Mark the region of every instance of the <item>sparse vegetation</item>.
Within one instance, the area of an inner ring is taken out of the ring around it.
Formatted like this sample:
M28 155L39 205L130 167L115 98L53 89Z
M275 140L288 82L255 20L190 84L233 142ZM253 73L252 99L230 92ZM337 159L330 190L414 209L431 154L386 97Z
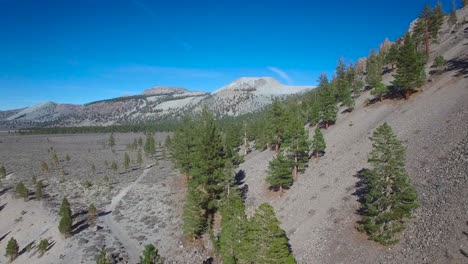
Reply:
M5 256L9 257L10 262L14 261L19 255L19 246L16 240L12 236L8 242L6 248L6 252Z
M23 183L24 182L19 182L16 186L16 192L20 197L24 199L24 201L27 201L29 196L29 191L25 186Z
M92 224L90 225L94 225L96 223L97 217L97 210L95 206L93 205L95 204L90 204L90 206L88 208L88 221Z
M312 148L317 158L321 155L320 154L325 152L326 146L325 140L320 128L318 126L315 130L315 133L312 142Z
M50 245L49 241L47 239L43 239L39 242L38 249L41 257L42 256L43 256L48 249Z
M153 244L149 244L145 246L144 249L142 256L140 258L140 263L143 264L162 264L162 262L161 258L158 253L158 251Z
M47 162L43 161L41 163L41 170L45 173L49 172L49 168Z
M61 234L65 236L65 238L71 235L72 229L72 212L67 198L63 198L59 213L60 217L61 217L58 228Z
M439 73L443 72L445 69L447 65L447 62L443 56L440 55L436 57L434 61L434 65L437 69Z
M3 165L1 166L0 167L0 179L2 179L6 177L7 173L6 174L6 169L4 165Z
M116 144L115 137L114 139L114 135L112 132L109 137L108 144L112 151L113 149L114 151L114 148Z
M96 264L111 264L111 261L104 249L101 249L99 256L97 257Z
M43 184L41 180L40 180L36 182L36 188L35 195L37 201L38 199L38 201L42 199L42 196Z
M130 164L130 158L128 154L128 153L125 152L124 156L124 160L123 162L125 171L127 172L129 168Z

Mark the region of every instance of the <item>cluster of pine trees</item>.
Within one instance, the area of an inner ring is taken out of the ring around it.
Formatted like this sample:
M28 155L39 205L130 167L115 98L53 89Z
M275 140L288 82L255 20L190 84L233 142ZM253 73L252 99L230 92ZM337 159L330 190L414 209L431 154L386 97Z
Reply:
M237 154L242 141L242 133L235 132L229 133L233 129L226 125L222 128L213 115L204 109L200 115L192 118L186 117L181 126L170 140L170 148L172 156L178 168L187 177L187 189L183 215L183 230L186 237L190 239L196 239L206 232L210 232L214 242L224 263L270 263L274 259L287 261L286 263L296 263L289 250L286 235L281 228L272 207L266 204L259 207L255 215L249 221L245 214L244 204L233 173L234 165L239 158ZM218 235L213 233L212 227L215 215L221 215L221 229Z

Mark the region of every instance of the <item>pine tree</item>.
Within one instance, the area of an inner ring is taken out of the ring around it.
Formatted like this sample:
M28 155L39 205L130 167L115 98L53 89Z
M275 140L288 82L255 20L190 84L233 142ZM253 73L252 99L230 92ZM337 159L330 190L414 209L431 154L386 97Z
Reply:
M111 264L111 261L107 255L107 254L104 249L101 249L99 256L97 258L96 263L99 264Z
M144 151L147 157L148 157L152 156L155 152L155 141L152 133L151 132L147 132L146 135L146 139L144 147Z
M116 161L112 161L111 165L111 169L112 169L114 173L117 173L118 169L118 165L117 165Z
M130 164L130 158L127 152L125 152L124 157L124 167L125 171L128 171Z
M271 128L272 133L273 131L274 137L275 151L278 153L280 146L281 146L285 130L285 125L287 122L287 116L285 107L283 103L277 98L272 102L269 113L269 125Z
M416 46L410 34L406 34L404 39L404 43L400 50L397 62L397 69L394 82L393 83L405 96L406 99L409 96L410 92L423 84L425 80L425 73L424 66L423 55L417 51Z
M360 229L368 234L371 239L376 241L385 245L396 243L399 239L394 236L404 229L404 219L411 217L413 211L417 206L417 194L414 188L411 186L409 178L405 170L405 148L397 138L388 124L386 122L375 130L371 139L373 143L373 149L369 156L368 162L371 164L371 169L366 172L364 176L367 182L367 187L368 191L365 195L365 202L363 206L364 215Z
M6 249L6 253L5 256L9 258L11 262L16 259L19 255L19 246L16 240L12 237L8 242Z
M389 93L389 90L387 86L381 82L377 84L371 92L371 95L375 96L380 102L384 96Z
M327 129L330 125L335 123L338 109L336 105L336 102L335 97L333 91L329 85L326 89L321 90L320 95L320 101L322 105L321 106L322 114L321 112L323 122L324 122Z
M445 12L443 11L442 4L439 0L434 8L432 15L430 19L429 26L432 40L433 39L437 39L438 37L439 32L443 24L444 20Z
M137 162L139 165L141 167L143 163L143 160L141 150L139 150L137 154Z
M288 240L284 231L280 227L280 223L275 214L273 207L266 203L259 206L251 220L249 221L247 234L246 237L246 244L250 247L253 252L249 254L251 258L248 262L239 262L242 263L248 263L265 264L276 263L291 264L296 262L288 247Z
M338 64L335 70L336 71L336 75L335 80L336 78L337 94L337 99L338 101L342 101L344 100L346 95L345 95L348 84L346 78L346 72L347 68L344 62L344 59L341 57L338 62Z
M445 70L447 63L447 62L443 56L440 55L436 57L434 61L434 65L437 69L438 72L443 72Z
M42 181L37 181L36 186L36 193L35 191L36 200L41 200L42 196L42 193L43 185Z
M326 144L324 138L324 137L319 127L318 126L315 130L315 133L312 142L312 148L317 158L319 157L321 153L324 153L326 148Z
M72 228L72 213L70 207L70 205L66 197L64 197L60 208L59 214L61 217L58 228L61 234L62 234L66 237L67 237L71 234Z
M290 187L293 183L293 179L291 171L292 165L290 161L283 154L279 153L276 158L269 162L268 173L266 180L270 187L274 189L279 189L281 193L284 189Z
M220 211L222 219L221 222L221 231L219 235L219 240L220 254L223 264L238 264L240 259L249 259L249 257L243 249L244 245L244 238L246 234L246 225L247 219L245 213L245 207L238 189L234 187L224 197Z
M371 87L375 87L378 83L382 81L382 65L383 67L382 59L380 55L375 53L376 52L372 50L367 61L366 68L367 75L366 76L366 81Z
M344 106L348 107L349 111L351 111L354 109L355 103L355 102L352 96L350 87L348 83L346 83L346 85L343 90L343 93L342 98L343 96L342 102Z
M113 151L113 147L114 148L116 144L115 140L114 135L112 132L109 137L108 144Z
M65 158L67 161L68 163L71 159L71 158L67 153Z
M97 219L97 210L95 206L93 205L95 204L90 204L90 206L88 208L88 221L93 225L94 225Z
M140 136L138 139L138 143L139 147L142 147L143 145L143 140Z
M49 241L46 239L42 239L39 244L38 247L39 253L40 251L40 256L43 256L48 249L50 245Z
M186 200L184 205L183 214L183 231L184 235L188 238L195 239L199 237L205 229L206 222L206 211L201 207L206 200L206 192L201 186L195 187L189 186L187 190L186 196Z
M290 122L286 131L285 136L285 140L286 150L285 150L292 159L293 169L293 174L295 179L297 179L298 173L299 171L303 171L305 167L308 162L309 157L310 143L308 139L308 132L304 129L303 120L297 117L297 113L293 113L293 117L290 117Z
M449 16L448 22L450 26L452 26L456 24L457 23L456 6L455 1L452 2L452 7L451 12Z
M23 183L24 182L21 182L16 185L16 192L20 197L24 199L24 201L27 201L28 199L29 194L29 190L27 189Z
M44 161L42 161L41 164L41 168L44 173L45 173L49 172L49 168L47 163Z
M0 179L3 178L7 177L6 176L6 170L4 166L2 165L0 168Z
M392 44L388 52L385 57L385 63L391 65L391 69L393 70L396 63L397 63L399 49L398 51L398 46L395 42L394 44ZM382 82L379 81L377 84Z
M158 251L155 247L155 246L151 244L147 244L144 249L143 254L140 258L140 264L162 264L162 262L161 258L158 253Z

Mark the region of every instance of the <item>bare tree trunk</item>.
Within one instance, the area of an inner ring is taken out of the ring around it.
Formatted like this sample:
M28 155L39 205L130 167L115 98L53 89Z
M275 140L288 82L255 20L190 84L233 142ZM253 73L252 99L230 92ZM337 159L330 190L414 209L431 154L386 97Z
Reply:
M283 193L283 188L281 184L280 186L280 197L281 197Z
M295 156L295 160L294 171L294 181L296 181L298 176L298 169L297 160L297 156Z
M405 100L408 100L410 96L410 92L407 88L407 90L405 90L405 95L404 93Z
M316 157L318 160L319 156L319 151L316 151Z

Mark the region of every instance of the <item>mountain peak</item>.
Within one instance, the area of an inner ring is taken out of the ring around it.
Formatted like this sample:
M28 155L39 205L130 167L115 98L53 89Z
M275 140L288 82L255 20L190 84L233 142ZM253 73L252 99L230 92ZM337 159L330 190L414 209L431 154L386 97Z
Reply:
M179 94L188 92L188 90L184 88L179 87L163 86L155 86L155 87L144 90L143 95L153 95L172 94Z

